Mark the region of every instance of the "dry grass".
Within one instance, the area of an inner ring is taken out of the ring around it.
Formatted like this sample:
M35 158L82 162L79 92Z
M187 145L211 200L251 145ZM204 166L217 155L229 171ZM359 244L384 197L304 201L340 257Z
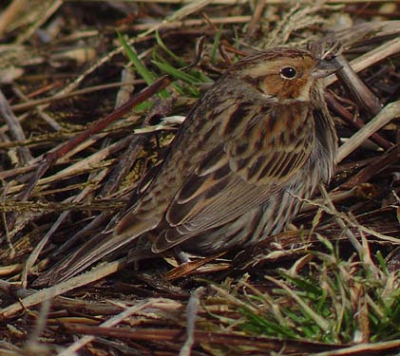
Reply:
M399 235L399 172L398 119L400 115L399 88L400 6L394 1L334 1L301 3L284 1L143 1L117 2L107 1L63 2L56 0L33 1L16 0L0 5L0 252L1 298L0 355L115 355L392 355L400 353ZM121 209L146 172L161 159L180 121L160 119L185 115L193 103L228 64L244 54L276 45L304 46L309 40L319 40L328 36L342 40L345 58L371 90L370 96L354 96L356 77L329 78L327 99L336 121L341 145L336 175L326 192L307 203L292 229L241 253L194 260L191 264L178 266L171 260L140 264L138 271L128 264L124 255L115 256L86 273L38 290L32 283L65 256L70 256L77 247L104 229ZM382 107L373 104L378 99Z

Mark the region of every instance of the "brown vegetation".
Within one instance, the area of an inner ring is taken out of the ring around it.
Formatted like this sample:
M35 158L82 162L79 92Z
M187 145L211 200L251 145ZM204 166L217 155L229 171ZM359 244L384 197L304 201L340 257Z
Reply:
M0 355L74 355L228 355L311 355L394 355L400 351L399 235L399 102L400 5L395 1L231 1L107 1L13 0L0 5L0 326ZM226 67L242 55L277 45L305 46L308 41L329 38L342 41L344 65L350 64L369 90L349 70L330 80L327 98L341 141L337 172L327 191L306 204L292 229L248 250L204 259L194 258L191 263L178 266L172 258L129 265L124 253L112 256L89 272L40 290L33 283L83 243L106 228L123 207L145 173L161 159L179 124L165 117L185 116L195 100ZM136 66L131 65L117 31L136 52Z

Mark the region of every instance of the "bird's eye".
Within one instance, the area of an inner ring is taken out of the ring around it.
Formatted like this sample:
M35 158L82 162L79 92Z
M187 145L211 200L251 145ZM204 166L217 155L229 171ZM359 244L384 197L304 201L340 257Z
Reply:
M297 74L297 72L295 68L291 67L285 67L281 69L280 72L281 77L285 78L286 79L293 79Z

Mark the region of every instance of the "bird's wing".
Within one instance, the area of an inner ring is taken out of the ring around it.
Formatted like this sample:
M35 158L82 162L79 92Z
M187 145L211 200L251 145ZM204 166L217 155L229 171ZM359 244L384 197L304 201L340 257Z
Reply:
M174 240L168 240L165 234L161 234L152 247L154 252L162 252L201 232L224 224L247 212L253 208L265 202L274 191L285 186L292 176L302 168L311 151L314 137L313 120L307 115L312 115L309 107L304 104L298 107L280 107L252 116L251 121L246 123L246 128L234 131L234 135L227 140L222 140L212 151L207 153L199 167L191 174L177 193L167 210L165 218L170 227L176 229L179 234L172 234ZM224 130L223 124L220 130Z

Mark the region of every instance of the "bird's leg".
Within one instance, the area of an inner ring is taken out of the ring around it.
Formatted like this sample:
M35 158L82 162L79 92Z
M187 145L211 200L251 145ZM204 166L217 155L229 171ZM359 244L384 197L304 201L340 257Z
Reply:
M183 251L178 247L174 247L173 249L173 253L179 263L181 264L189 262L191 262L190 258L189 258L188 254Z

